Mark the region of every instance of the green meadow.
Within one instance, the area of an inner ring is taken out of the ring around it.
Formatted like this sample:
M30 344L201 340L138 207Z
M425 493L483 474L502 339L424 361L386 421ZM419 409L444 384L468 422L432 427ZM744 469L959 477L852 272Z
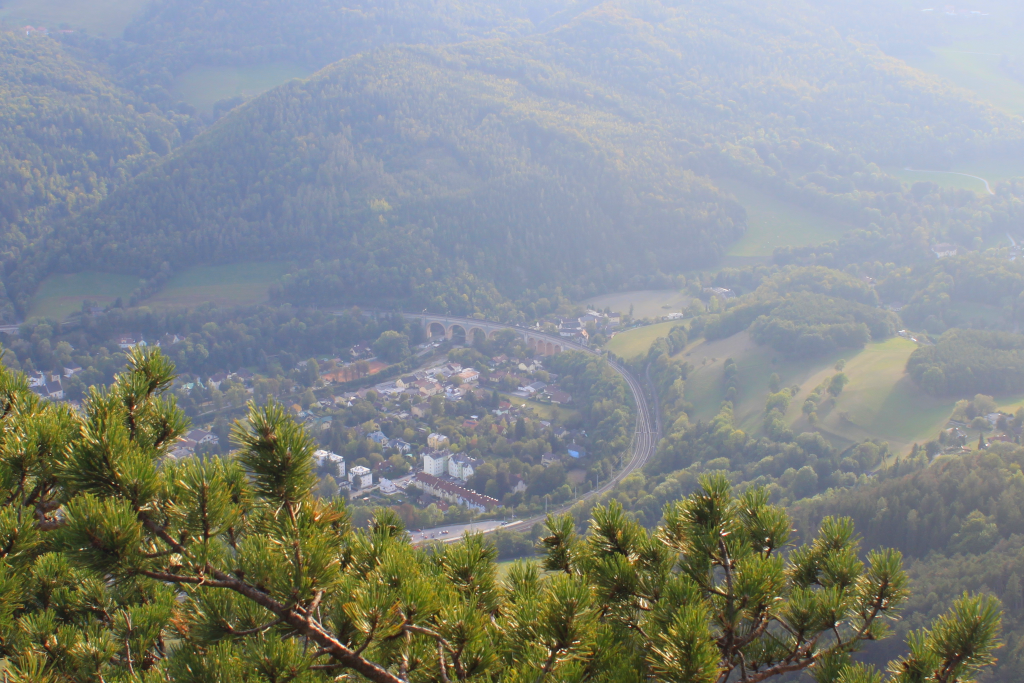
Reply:
M693 419L709 419L717 413L724 398L724 361L731 357L737 365L739 389L734 411L736 426L753 435L760 432L770 375L777 372L782 387L800 386L786 417L795 432L818 430L839 448L871 438L887 440L894 452L906 451L912 443L934 439L951 414L956 399L931 397L915 385L905 373L906 361L917 346L914 342L898 337L868 345L860 351L850 351L812 360L787 360L770 348L756 345L745 331L724 340L695 342L682 355L695 368L686 381L686 399L694 405ZM802 412L802 404L814 389L836 372L834 365L841 357L847 362L844 371L851 381L837 400L826 399L819 403L817 426L812 426Z
M681 321L670 321L637 328L618 333L606 344L605 348L620 358L629 359L646 354L655 340L660 337L666 337L672 328L679 325Z
M1019 48L1011 52L981 41L959 42L950 47L934 48L931 55L906 60L911 66L940 77L972 93L978 98L1010 114L1024 115L1024 84L1001 72L999 65L1001 54L1019 52Z
M225 306L251 305L269 301L269 288L287 272L289 264L276 262L234 264L218 266L199 266L187 269L173 276L166 286L143 304L149 306L183 306L190 307L209 302ZM88 300L107 306L121 296L125 301L139 285L138 277L95 272L48 276L40 285L29 303L28 317L47 317L60 320L80 310L82 302Z
M691 297L676 290L642 290L616 293L585 299L581 303L595 310L603 311L607 308L613 312L628 314L632 306L634 319L651 318L661 317L673 312L680 312L689 304Z
M269 301L269 288L288 271L289 264L277 262L246 263L212 266L198 266L182 271L171 278L165 287L144 303L151 306L185 306L189 307L208 302L226 306L251 305Z
M824 242L839 237L853 226L779 198L767 191L746 183L729 179L716 179L715 183L722 189L734 195L747 211L748 230L727 252L725 262L740 265L746 261L761 260L771 256L775 248L786 246L800 246Z
M120 297L127 299L139 284L138 278L130 276L95 272L83 272L72 274L59 274L51 275L41 282L29 304L27 317L32 318L42 317L62 320L70 314L80 311L82 303L88 299L100 305L108 305Z
M60 28L83 29L92 34L109 38L119 37L132 19L147 4L148 0L6 0L0 10L0 20L10 23Z
M215 103L221 100L239 96L247 98L253 97L295 78L303 78L311 74L311 69L294 64L282 62L242 67L216 66L197 66L185 72L175 79L174 90L183 100L203 111L211 111Z

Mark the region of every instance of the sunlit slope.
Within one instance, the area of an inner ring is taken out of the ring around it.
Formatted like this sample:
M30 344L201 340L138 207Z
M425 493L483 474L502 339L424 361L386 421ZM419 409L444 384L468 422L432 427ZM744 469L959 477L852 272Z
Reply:
M839 447L873 438L887 440L894 451L904 450L913 443L934 439L952 411L954 399L935 399L919 389L905 373L906 360L918 345L901 337L870 344L863 349L810 360L788 360L768 347L756 345L744 332L725 339L709 342L701 340L686 349L682 356L695 367L686 383L686 399L694 405L693 418L708 420L716 414L724 397L723 365L727 358L733 358L739 372L739 388L735 413L737 425L752 434L760 432L771 374L778 373L781 387L800 386L791 404L787 417L795 433L818 430ZM802 412L803 402L814 389L836 372L834 365L841 358L847 362L843 371L851 380L837 400L827 398L819 404L817 426L812 426Z

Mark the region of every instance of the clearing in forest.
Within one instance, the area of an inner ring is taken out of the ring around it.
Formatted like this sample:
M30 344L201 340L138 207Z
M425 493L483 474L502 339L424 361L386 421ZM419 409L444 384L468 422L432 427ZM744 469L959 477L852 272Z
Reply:
M585 299L581 303L595 310L604 311L607 307L614 313L629 314L632 305L634 319L653 318L661 317L674 312L680 312L689 305L691 297L677 290L642 290L609 294Z
M652 344L660 337L666 337L672 328L680 325L683 321L670 321L641 327L618 333L606 344L605 348L612 353L621 358L628 359L647 354Z
M717 413L724 398L724 360L731 357L737 366L739 390L734 409L736 426L753 435L760 433L771 374L778 373L781 387L800 386L791 403L787 417L794 433L818 430L839 448L870 438L886 439L894 452L905 452L912 443L935 439L951 413L956 399L932 397L919 388L905 373L906 362L917 344L899 337L868 345L860 351L847 351L820 358L789 360L771 348L755 344L746 331L725 339L711 342L699 340L687 348L682 355L694 368L686 382L686 399L695 406L690 418L708 420ZM824 397L818 407L818 426L812 427L802 411L804 401L818 385L836 373L835 364L842 357L846 362L844 371L850 382L836 401Z
M269 288L287 272L289 264L280 262L260 262L256 263L242 263L213 266L198 266L182 271L171 278L163 289L143 303L152 306L194 306L208 302L223 306L237 306L259 304L269 300Z
M21 25L25 24L53 29L67 27L71 29L83 29L94 35L109 38L120 37L125 28L147 3L147 0L7 0L0 9L0 18L6 22Z
M79 312L84 301L91 301L100 306L107 306L120 297L127 306L127 299L139 285L139 278L131 276L90 271L70 274L55 274L43 279L29 302L27 318L49 318L60 321L73 313Z
M728 251L724 260L726 265L741 265L748 260L762 260L772 255L775 248L787 246L802 246L836 239L855 226L776 197L769 191L744 182L728 179L715 179L715 184L725 191L732 193L747 211L747 232Z
M203 111L210 112L216 102L230 98L238 97L251 98L295 78L305 78L312 73L311 69L291 63L279 62L274 63L241 67L225 66L197 66L185 72L175 79L173 90L185 101Z

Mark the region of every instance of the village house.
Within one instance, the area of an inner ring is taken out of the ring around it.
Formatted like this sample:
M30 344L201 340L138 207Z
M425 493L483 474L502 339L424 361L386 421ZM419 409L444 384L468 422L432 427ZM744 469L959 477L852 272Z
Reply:
M63 368L64 377L69 378L73 376L82 372L83 370L81 366L74 364L76 365L67 366Z
M388 441L388 437L382 432L378 430L368 435L367 438L382 446L382 447L386 445Z
M704 293L724 299L734 298L736 295L734 291L728 288L716 287L709 287L702 290Z
M932 245L931 249L937 258L942 258L956 256L959 248L955 245L947 243L940 243L938 244Z
M437 433L431 433L427 439L427 444L430 449L435 450L440 450L449 447L449 438L443 434Z
M206 444L219 445L219 437L210 432L198 429L193 429L186 434L185 438L194 442L198 445Z
M480 376L479 372L472 368L467 368L460 372L457 376L464 382L470 383L478 380Z
M405 454L410 452L412 447L410 444L401 439L390 439L387 445L389 448L397 450L401 453Z
M483 461L460 453L451 456L448 460L448 474L452 477L467 481L473 476L475 469L483 465Z
M509 475L508 480L512 492L517 493L525 491L527 487L524 479L518 475Z
M57 381L52 379L45 384L45 390L46 398L53 400L62 400L64 397L64 391L61 383L58 377Z
M541 460L541 465L546 468L556 463L560 462L560 458L549 452L542 455Z
M137 347L146 347L147 345L146 341L142 338L142 335L122 335L117 338L118 347L122 350L126 350Z
M550 390L547 393L552 403L562 405L568 404L572 402L572 397L568 393L558 389Z
M396 493L398 489L395 483L390 480L386 478L381 478L378 486L380 491L385 494L391 494Z

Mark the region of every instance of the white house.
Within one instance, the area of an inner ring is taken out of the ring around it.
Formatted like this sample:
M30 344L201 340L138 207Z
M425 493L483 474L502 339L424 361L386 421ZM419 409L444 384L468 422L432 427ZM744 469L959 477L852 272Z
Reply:
M381 478L379 482L379 489L382 493L389 494L395 493L398 489L394 482L386 478Z
M448 460L451 454L447 451L432 451L422 454L423 462L423 472L435 476L441 476L446 473L448 466Z
M334 453L323 449L315 451L314 455L317 459L320 466L322 467L326 461L336 464L338 471L338 477L346 477L346 466L343 456Z
M197 429L189 431L185 436L186 439L193 441L198 445L210 443L215 445L219 443L219 438L213 433Z
M467 481L473 476L475 469L480 467L483 463L483 461L472 458L464 454L455 454L448 459L448 474L452 477Z
M358 486L361 490L372 486L373 476L370 470L363 466L355 466L348 471L348 478L349 482L354 484L358 482Z
M931 249L938 259L957 255L958 249L956 245L945 243L940 243L932 246Z

